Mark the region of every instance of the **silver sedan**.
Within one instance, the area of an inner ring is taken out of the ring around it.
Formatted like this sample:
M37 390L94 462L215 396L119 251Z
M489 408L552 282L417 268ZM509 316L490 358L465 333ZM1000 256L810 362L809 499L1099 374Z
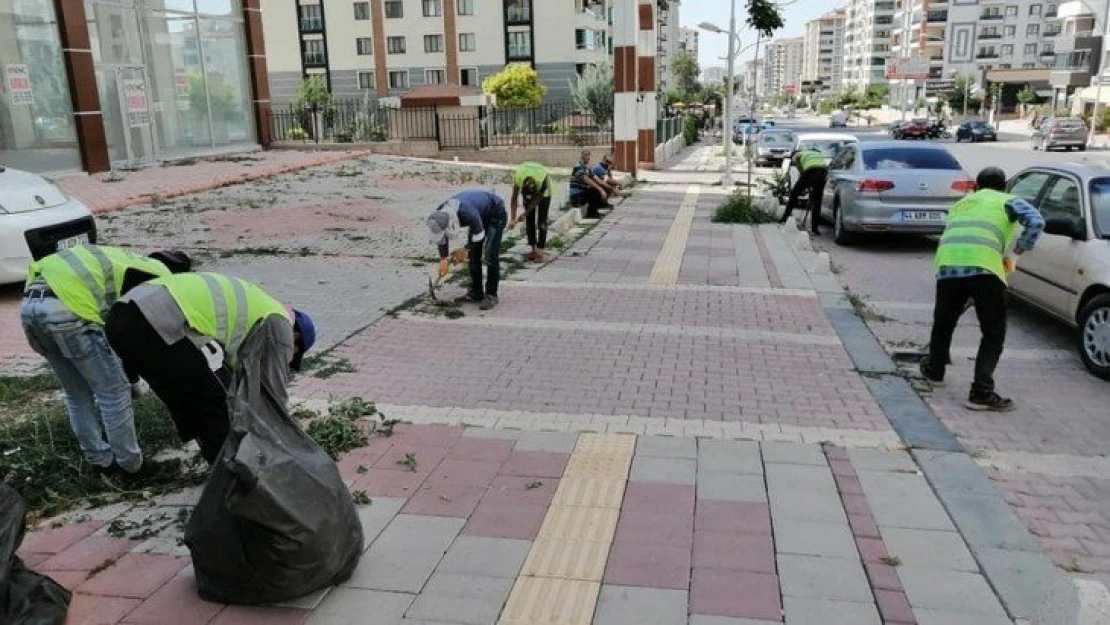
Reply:
M848 144L830 163L827 183L822 201L822 214L831 218L834 224L834 240L841 245L851 244L866 233L881 232L936 234L943 232L948 209L957 201L975 190L974 181L962 168L957 160L942 146L934 144L911 144L893 141Z

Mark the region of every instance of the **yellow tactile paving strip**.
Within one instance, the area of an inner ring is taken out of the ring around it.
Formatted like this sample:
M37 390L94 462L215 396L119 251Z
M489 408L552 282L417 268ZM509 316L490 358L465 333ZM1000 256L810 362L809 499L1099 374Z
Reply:
M667 235L662 248L650 274L648 282L653 285L676 285L693 220L701 187L690 185L686 193Z
M600 585L615 532L636 440L633 435L584 433L579 437L554 498L499 620L499 625L590 625L600 590Z

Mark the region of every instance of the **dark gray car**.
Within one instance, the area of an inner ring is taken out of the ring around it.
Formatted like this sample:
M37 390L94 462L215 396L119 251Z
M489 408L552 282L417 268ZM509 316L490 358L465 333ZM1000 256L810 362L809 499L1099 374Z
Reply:
M1046 151L1057 148L1086 150L1087 134L1087 128L1082 118L1072 117L1047 117L1034 132L1031 138L1031 145L1034 150L1040 149Z

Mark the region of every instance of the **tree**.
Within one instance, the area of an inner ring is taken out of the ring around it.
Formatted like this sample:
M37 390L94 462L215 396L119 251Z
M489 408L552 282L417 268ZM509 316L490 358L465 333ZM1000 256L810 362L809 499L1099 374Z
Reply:
M496 99L496 106L503 108L534 108L542 102L547 92L547 87L540 83L537 72L528 64L520 63L508 64L501 72L485 78L482 85L484 93L493 95Z
M869 110L881 107L885 98L889 93L889 86L885 84L873 84L868 87L862 97L860 97L857 104L858 108L865 110Z
M679 50L675 54L671 61L671 71L675 78L677 84L677 88L684 98L688 98L696 91L697 77L700 71L697 59L690 51L684 50Z
M957 75L954 80L954 88L950 100L953 110L959 110L960 114L966 115L968 112L963 108L966 100L970 109L973 100L970 96L970 91L972 84L972 77L964 75Z
M771 37L775 31L783 28L784 22L779 8L773 0L747 0L747 9L748 13L747 24L763 37Z
M1034 103L1039 99L1036 92L1031 85L1027 83L1016 95L1017 100L1021 103L1026 105Z
M579 109L593 115L595 122L599 127L606 128L612 119L614 110L614 75L612 65L607 62L599 65L587 66L575 84L571 85L572 97Z
M332 94L328 91L327 84L323 76L312 76L303 79L298 85L294 99L294 105L298 108L311 108L315 106L321 107L331 102Z

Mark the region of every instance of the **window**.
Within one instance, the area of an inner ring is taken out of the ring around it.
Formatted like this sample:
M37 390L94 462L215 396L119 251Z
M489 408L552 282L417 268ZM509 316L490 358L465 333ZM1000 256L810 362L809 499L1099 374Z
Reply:
M829 165L829 170L849 170L854 166L855 160L855 148L848 146L832 158Z
M324 44L323 40L318 39L306 40L302 41L302 53L305 65L326 65L325 59Z
M442 10L441 0L422 0L423 15L426 17L436 17L441 16Z
M475 86L479 85L479 76L477 68L460 68L460 86Z
M1082 220L1082 214L1079 187L1075 181L1068 177L1057 176L1054 181L1051 181L1039 207L1040 212L1045 219L1063 219L1078 222Z
M443 35L424 35L424 51L427 53L435 53L443 51Z
M305 5L298 7L300 22L300 30L307 32L319 31L323 29L323 17L321 5Z
M401 89L408 88L409 84L409 76L407 70L389 71L389 87L392 89Z
M509 23L516 23L527 22L531 20L531 0L509 0L507 7L506 6L507 19Z
M1009 193L1025 200L1031 204L1037 207L1040 192L1049 177L1048 173L1038 172L1030 172L1019 177L1014 180L1009 189Z
M1027 24L1027 30L1026 35L1038 35L1040 30L1040 24Z
M445 69L427 69L425 72L425 82L428 84L442 84L446 83Z
M1042 5L1038 4L1034 4L1029 6L1029 16L1040 16L1042 12Z
M461 16L474 15L474 0L456 0L457 8L457 13Z
M476 35L473 33L459 33L459 50L462 52L471 52L476 51Z
M1110 237L1110 179L1106 178L1097 178L1091 180L1089 186L1091 200L1091 204L1095 227L1099 236L1104 237Z
M508 55L510 59L516 59L531 58L532 54L532 48L531 33L527 31L509 32L509 50Z
M404 54L406 51L406 41L404 36L392 36L387 38L387 50L389 54Z
M358 86L360 90L372 90L376 88L375 73L372 71L357 71Z
M1014 17L1018 15L1018 6L1006 6L1005 16L1009 17Z
M1016 26L1004 26L1004 36L1009 37L1015 36L1016 32Z
M356 39L356 47L358 55L372 55L372 40L368 37L361 37Z
M1036 67L1036 63L1032 62L1026 62L1022 64L1022 69L1035 69Z
M1037 54L1037 44L1033 43L1034 44L1026 44L1024 47L1024 54L1027 56L1032 56Z
M386 18L395 19L399 19L403 18L403 4L402 0L387 0L384 2L385 16Z
M354 19L357 21L364 21L370 19L370 11L368 2L356 2L353 4L354 14Z
M1001 46L1001 52L1002 56L1011 56L1013 53L1013 44L1005 44Z
M962 165L944 149L913 149L897 147L895 148L867 149L862 151L864 168L868 170L895 170L918 169L941 170L960 170Z

